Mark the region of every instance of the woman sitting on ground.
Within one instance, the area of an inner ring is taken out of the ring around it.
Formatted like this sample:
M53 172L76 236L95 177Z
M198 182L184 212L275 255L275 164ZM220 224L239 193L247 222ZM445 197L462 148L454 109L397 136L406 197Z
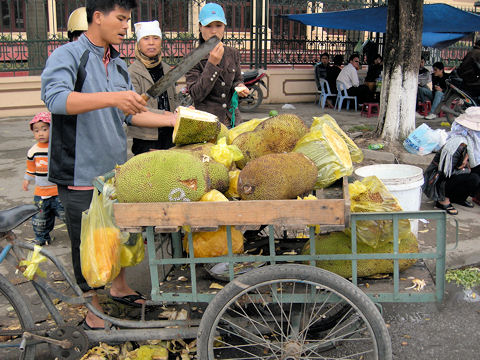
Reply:
M437 153L425 172L424 179L423 191L428 198L435 201L435 207L444 210L449 214L456 215L459 213L452 203L471 208L475 205L466 199L472 195L472 201L479 204L480 196L480 107L470 107L464 114L460 115L452 125L452 129L448 136L446 143L438 154Z

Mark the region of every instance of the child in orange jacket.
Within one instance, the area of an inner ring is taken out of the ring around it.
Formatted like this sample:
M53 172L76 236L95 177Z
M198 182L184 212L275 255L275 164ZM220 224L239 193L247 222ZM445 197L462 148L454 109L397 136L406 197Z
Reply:
M58 197L57 185L48 181L48 156L49 134L51 119L51 114L48 112L41 112L33 117L29 124L37 143L28 150L27 157L27 167L23 183L23 190L28 191L30 181L35 181L34 200L35 204L39 207L40 212L35 215L32 219L33 229L35 234L35 238L34 242L39 245L44 245L51 242L50 232L53 230L56 216L65 222L65 215L63 207Z

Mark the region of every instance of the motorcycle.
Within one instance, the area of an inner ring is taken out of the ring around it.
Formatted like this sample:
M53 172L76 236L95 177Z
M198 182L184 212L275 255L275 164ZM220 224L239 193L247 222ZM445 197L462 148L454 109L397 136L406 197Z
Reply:
M450 78L446 80L447 88L442 101L438 107L436 112L439 113L443 111L449 123L453 123L456 117L465 112L466 108L473 106L478 106L479 102L479 99L472 96L466 91L461 89L463 79L459 77L455 71L453 71L450 76Z
M246 87L251 91L248 96L243 98L239 98L239 108L241 112L252 112L262 103L263 99L263 92L261 88L258 84L262 85L267 91L266 83L261 79L267 74L264 72L257 69L243 73L244 83Z
M241 112L252 112L262 103L264 94L259 84L263 86L267 90L266 84L262 79L266 74L265 72L257 70L254 70L243 73L244 82L245 86L251 91L247 97L239 97L239 102L238 107ZM188 92L187 88L183 87L177 95L180 105L184 106L188 106L193 105L193 101L190 96Z

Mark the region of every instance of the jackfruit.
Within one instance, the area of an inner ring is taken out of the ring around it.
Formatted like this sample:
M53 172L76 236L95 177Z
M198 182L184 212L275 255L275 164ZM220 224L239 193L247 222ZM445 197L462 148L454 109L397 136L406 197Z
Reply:
M177 121L174 127L172 138L173 143L178 145L199 143L207 141L215 141L220 131L220 123L215 115L202 111L180 106L177 110L178 116Z
M189 151L161 150L137 155L116 169L115 180L118 202L158 202L197 201L207 192L212 189L212 181L210 176L217 176L212 169L204 164L201 159ZM225 183L228 190L228 172L224 166L214 162L224 168Z
M318 170L317 179L315 184L315 188L324 188L329 186L341 177L351 175L353 171L353 167L349 151L343 139L326 124L316 126L316 131L310 131L298 141L293 151L304 154L316 164Z
M236 162L237 167L241 169L250 161L259 157L267 154L289 152L293 150L298 140L307 133L308 129L300 118L293 114L283 114L268 119L262 122L252 131L246 132L240 135L233 140L232 145L236 145L244 155L243 159Z
M237 169L235 170L229 171L229 187L225 195L228 197L234 198L238 198L239 196L237 188L238 183L238 179L241 171Z
M227 144L231 144L228 141L228 134L229 130L226 125L225 125L222 123L220 123L220 129L219 133L215 142L217 142L223 137L225 137L227 141Z
M324 235L318 235L315 237L316 255L342 254L352 254L351 243L350 237L343 232L335 232ZM393 273L393 260L379 259L369 259L367 260L357 260L357 277L363 277L372 276L376 274ZM352 264L351 260L317 260L316 266L335 273L343 277L348 278L352 276ZM357 253L361 254L378 253L393 253L393 243L383 243L376 248L373 248L361 242L357 242ZM418 253L418 242L414 235L410 232L406 236L402 237L399 246L399 253ZM399 260L399 266L401 272L416 263L416 259ZM301 253L305 255L310 255L310 243L307 241Z
M260 123L269 118L257 119L256 118L242 123L228 130L228 134L227 143L231 144L235 138L242 134L246 132L253 131Z
M262 200L293 199L313 189L317 176L317 169L314 163L302 154L298 153L285 153L281 154L270 154L262 156L254 160L250 161L240 173L238 180L237 190L240 196L244 200Z
M359 163L363 161L364 157L362 150L358 147L352 139L340 128L335 120L332 116L326 114L320 117L313 117L313 122L311 126L310 131L314 131L317 126L325 124L329 125L345 142L349 150L351 157L352 161Z
M176 151L186 151L192 154L202 161L207 168L210 183L209 184L209 188L218 190L221 192L227 191L229 187L228 170L224 165L216 161L212 158L211 151L214 144L209 142L205 143L197 144L192 144L181 146L176 146L170 149Z

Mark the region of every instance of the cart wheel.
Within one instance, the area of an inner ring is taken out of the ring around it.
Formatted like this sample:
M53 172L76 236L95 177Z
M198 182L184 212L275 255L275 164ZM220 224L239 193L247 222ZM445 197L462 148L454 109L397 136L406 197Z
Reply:
M387 360L392 359L391 341L388 331L381 315L373 302L359 289L350 282L339 276L330 272L310 266L294 264L274 265L250 271L232 281L220 291L206 309L200 324L198 334L198 355L200 359L282 359L286 360L301 359L374 359Z

